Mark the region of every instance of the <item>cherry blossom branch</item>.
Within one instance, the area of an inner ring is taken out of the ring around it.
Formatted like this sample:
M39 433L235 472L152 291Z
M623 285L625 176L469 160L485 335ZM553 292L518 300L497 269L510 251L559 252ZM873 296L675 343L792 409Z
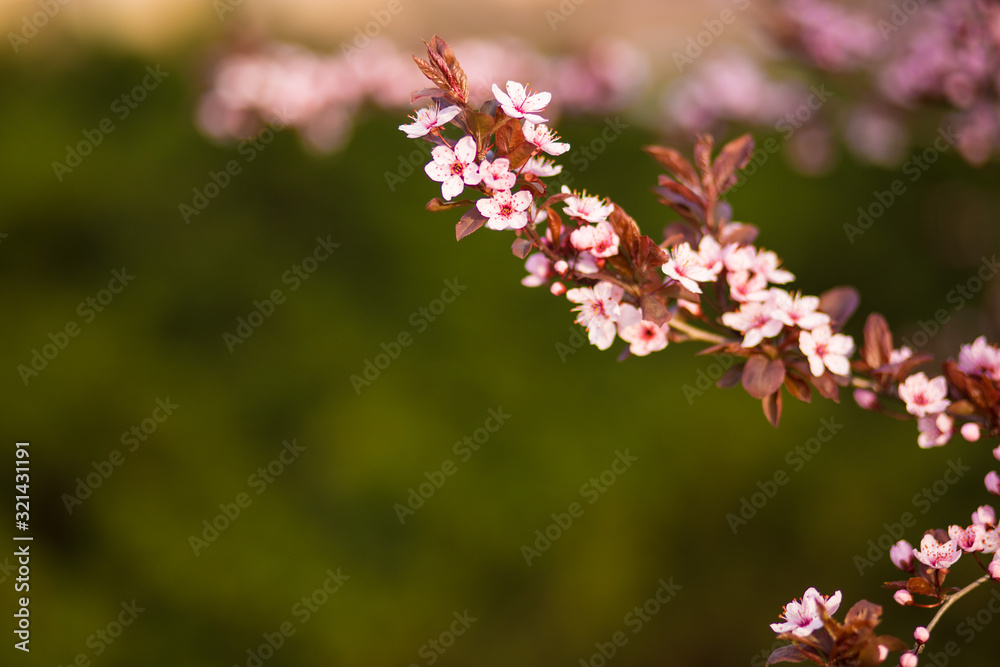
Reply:
M956 602L964 596L982 584L990 580L990 575L987 574L982 576L956 593L946 596L945 600L926 627L929 634L932 631L947 610ZM923 651L925 644L921 643L916 650L918 654Z

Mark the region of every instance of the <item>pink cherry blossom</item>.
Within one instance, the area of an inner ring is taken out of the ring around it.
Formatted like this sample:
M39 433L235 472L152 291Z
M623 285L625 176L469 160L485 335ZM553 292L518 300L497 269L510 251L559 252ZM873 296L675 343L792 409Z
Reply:
M918 437L918 446L925 449L944 445L948 443L953 434L954 419L950 416L944 413L936 413L918 419L918 429L920 433Z
M750 271L752 268L756 259L756 249L751 246L737 246L730 244L723 252L723 259L726 270L734 272L739 271Z
M530 274L522 279L521 284L527 287L534 287L542 285L555 275L551 261L542 253L534 253L526 259L525 268Z
M615 323L620 316L620 300L624 294L624 289L606 281L602 281L592 288L587 287L570 289L566 293L566 297L572 302L581 304L572 310L579 313L576 322L586 327L590 342L602 350L607 349L613 342L616 332Z
M774 318L774 306L769 302L752 301L743 303L738 311L723 314L721 320L726 326L745 334L741 347L748 348L754 347L765 338L770 338L778 335L784 326L782 322Z
M963 424L960 430L962 437L969 442L975 442L979 440L981 434L979 425L971 422Z
M988 572L991 578L996 581L1000 581L1000 553L996 553L993 559L988 567Z
M543 111L551 100L551 93L545 92L530 95L528 90L520 83L513 81L508 81L506 85L506 94L494 83L492 88L493 93L506 115L512 118L522 118L534 123L545 123L546 119L534 112Z
M951 402L947 399L947 385L944 377L940 376L929 381L925 373L919 372L908 377L899 386L899 396L906 404L907 411L919 417L944 411Z
M753 273L747 270L727 272L726 279L730 287L730 295L736 302L761 301L768 299L770 295L767 289L767 280L759 274Z
M608 222L602 221L596 225L577 228L570 235L570 242L574 248L580 251L588 251L594 256L600 258L610 257L618 253L619 238Z
M489 218L485 226L495 230L518 229L524 228L528 221L527 211L532 199L530 192L522 191L512 195L509 190L501 190L494 193L493 197L481 199L476 202L476 206L481 214Z
M522 130L526 140L534 144L539 148L550 155L557 156L562 154L570 149L570 144L558 141L558 135L545 125L538 125L526 121L523 125Z
M834 595L827 598L821 595L815 588L811 587L804 594L801 601L793 600L784 606L781 616L786 621L782 623L773 623L769 626L775 632L781 634L789 632L801 637L807 637L824 625L820 612L822 607L829 616L836 612L841 602L841 592L837 591Z
M969 552L982 551L983 546L982 542L982 538L985 531L979 526L974 524L965 528L957 525L951 525L948 529L948 534L958 548L965 552Z
M704 267L717 277L723 268L723 257L724 249L712 235L705 234L699 242L698 253Z
M508 158L499 158L491 162L485 160L480 164L479 173L483 184L494 190L509 190L514 187L516 180L516 174L510 171L509 166L510 164Z
M670 254L670 258L662 267L663 272L668 276L678 281L687 290L694 293L700 294L701 290L697 282L714 282L716 275L705 267L699 254L692 250L689 243L685 242L675 247Z
M1000 475L998 475L997 471L992 471L985 476L985 483L986 489L992 494L1000 496Z
M399 129L407 134L407 138L414 139L425 136L433 129L442 126L460 113L461 109L457 106L452 105L442 109L437 106L418 109L415 115L411 116L414 122L407 125L400 125Z
M984 527L982 530L981 539L983 547L982 552L987 554L992 553L996 553L1000 548L1000 533L997 529Z
M585 190L579 195L564 185L560 191L564 194L569 194L573 195L564 200L565 206L564 210L567 215L579 218L592 223L606 221L608 217L614 210L614 206L598 196L587 195Z
M913 549L911 544L905 540L900 540L890 548L889 556L891 560L896 567L904 571L912 571Z
M994 380L1000 380L1000 349L987 343L985 336L980 336L970 345L961 346L957 363L958 369L967 374L976 376L984 375Z
M920 550L914 549L913 554L915 558L928 567L934 569L944 569L949 568L957 562L963 553L957 546L955 540L951 539L943 543L938 542L932 534L925 534L920 543Z
M975 525L980 525L986 527L994 527L996 524L996 514L994 508L988 505L984 505L979 507L976 512L973 513L972 520Z
M543 178L554 176L562 173L562 165L556 165L550 160L540 157L532 157L526 161L521 170L521 174L530 173L538 177Z
M829 324L830 319L827 314L817 311L819 304L819 298L814 296L802 296L797 292L791 294L779 288L772 288L771 292L775 298L775 317L788 326L796 326L804 330L812 330L819 326Z
M664 349L668 345L667 335L670 327L666 324L660 325L642 319L640 310L629 304L620 304L620 316L617 322L617 329L619 337L630 343L630 352L637 356L645 356L652 352Z
M899 667L918 667L919 659L915 653L911 652L907 652L901 655L900 660Z
M862 409L869 410L877 410L880 406L878 395L874 392L867 389L859 388L854 391L853 396L856 402Z
M768 282L782 284L790 282L794 280L795 276L786 270L778 268L779 260L776 254L772 251L767 251L761 250L757 252L750 268L757 273L765 277Z
M912 594L905 590L897 590L893 596L895 601L899 604L905 606L912 604L913 600Z
M825 368L836 375L847 376L850 370L849 356L854 352L854 343L852 337L842 334L833 334L829 325L823 325L815 328L811 331L803 331L799 337L799 348L807 356L812 374L817 377L823 375Z
M476 185L480 183L481 177L477 166L474 161L476 156L476 144L474 139L467 135L456 143L454 150L446 146L436 146L431 153L433 160L425 166L425 171L431 179L442 183L442 196L449 201L463 192L464 185Z
M909 358L913 355L913 351L908 346L902 346L901 348L892 350L890 353L889 364L897 364Z

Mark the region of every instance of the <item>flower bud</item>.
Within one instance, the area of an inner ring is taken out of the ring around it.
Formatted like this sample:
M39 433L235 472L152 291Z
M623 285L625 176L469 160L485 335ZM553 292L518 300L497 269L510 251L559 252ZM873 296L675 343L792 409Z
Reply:
M1000 446L999 446L993 450L993 454L995 458L999 461L1000 461Z
M923 644L928 641L930 636L927 628L923 626L920 626L915 629L914 634L914 638L918 643Z
M979 507L975 513L972 516L973 523L978 525L991 526L995 525L996 519L994 508L988 505L984 505Z
M996 471L992 471L985 477L985 486L990 493L1000 496L1000 475Z
M996 581L1000 581L1000 552L997 552L988 567L988 572L991 578Z
M559 260L553 265L554 271L560 275L566 275L569 268L568 263L564 260Z
M913 600L911 593L904 589L896 591L893 596L895 601L899 604L905 606L912 604Z
M880 644L878 647L878 660L880 663L886 661L884 660L888 657L889 651L888 647Z
M890 557L894 565L903 571L912 572L913 548L907 540L901 540L890 548Z
M916 667L918 664L918 660L917 656L913 653L908 652L902 655L900 659L900 667Z
M879 405L877 394L871 390L859 388L855 390L853 395L856 402L862 409L869 410L874 410L878 409Z
M970 422L963 425L960 431L963 438L970 442L975 442L979 440L980 436L980 427L974 423Z
M556 296L560 296L564 294L567 290L564 284L558 281L554 281L550 287L550 292Z

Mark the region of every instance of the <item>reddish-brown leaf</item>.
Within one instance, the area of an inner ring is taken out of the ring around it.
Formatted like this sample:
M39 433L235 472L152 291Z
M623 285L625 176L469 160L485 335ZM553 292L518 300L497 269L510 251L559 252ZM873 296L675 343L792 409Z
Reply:
M560 193L551 196L544 201L539 208L543 210L548 208L571 197L576 196L571 193Z
M433 99L448 99L454 101L452 95L449 91L438 88L426 88L410 93L410 102L412 103L424 97L429 97Z
M514 255L520 259L525 259L531 251L534 245L533 241L523 238L518 238L514 240L511 250Z
M871 313L867 318L864 330L864 346L862 350L862 357L871 369L876 369L888 363L892 349L892 334L884 317L878 313Z
M413 60L421 71L429 80L440 88L447 91L451 90L449 83L436 67L430 63L418 57L413 56Z
M763 399L762 405L765 416L772 425L777 428L779 424L782 410L782 396L779 388L779 390Z
M459 241L477 230L487 222L488 218L482 215L475 206L464 214L456 226L456 239Z
M857 308L860 298L856 289L849 286L841 286L830 289L820 295L820 302L818 310L829 315L831 319L831 324L834 331L839 331Z
M907 589L910 593L930 596L935 597L936 595L935 590L928 581L920 577L911 577L907 583Z
M555 240L558 244L562 229L562 222L560 214L554 208L545 208L548 224L551 231L551 238Z
M710 175L712 171L711 166L711 154L714 144L714 139L710 134L698 133L696 144L694 150L695 164L702 175L702 180L703 184L706 175Z
M811 389L807 381L789 371L785 376L784 382L786 387L791 395L797 399L807 403L811 402Z
M452 202L444 202L439 198L435 197L426 204L426 210L434 212L450 210L472 205L475 202L465 199Z
M637 262L642 269L655 268L663 265L669 260L669 256L653 239L648 236L642 236L639 241L639 249Z
M480 150L485 151L487 140L494 126L494 120L492 116L483 113L467 110L465 114L465 124L468 131L474 138Z
M640 297L639 303L642 319L658 325L661 325L669 321L671 317L669 311L662 301L654 296L645 294Z
M781 359L771 359L762 355L753 355L747 361L742 376L742 384L746 391L755 398L762 399L778 391L785 377L785 367Z
M535 152L539 150L535 144L527 141L523 141L512 149L506 156L510 162L509 166L512 171L519 169Z
M725 192L736 183L735 172L746 166L752 155L754 144L752 137L747 133L723 146L713 165L713 173L719 193Z
M732 387L739 383L741 379L745 364L742 362L733 366L726 370L716 383L716 386L723 389Z
M822 396L835 402L839 403L839 388L837 384L829 373L825 373L819 377L815 377L810 372L809 377L812 384Z
M646 146L642 149L648 153L670 172L682 183L692 190L700 190L700 183L696 172L691 164L677 151L668 147L652 146Z
M639 240L641 233L634 219L616 204L613 204L614 208L608 219L608 220L615 232L619 237L619 246L633 258L639 254Z
M509 119L496 127L496 146L498 157L506 157L511 150L525 141L522 129L520 123L515 119Z
M789 644L775 649L766 660L766 665L770 665L785 662L800 663L810 658L794 644Z

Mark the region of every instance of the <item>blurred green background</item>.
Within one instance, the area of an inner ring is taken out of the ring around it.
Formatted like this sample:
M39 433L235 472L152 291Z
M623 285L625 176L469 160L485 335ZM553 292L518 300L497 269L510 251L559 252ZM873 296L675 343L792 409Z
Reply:
M50 165L109 113L109 103L143 77L150 60L103 48L76 48L77 57L0 62L1 183L0 294L7 322L0 332L5 446L31 441L31 656L3 647L3 664L70 665L80 654L100 665L253 665L266 634L295 629L265 665L602 665L594 653L621 630L627 639L608 664L748 665L774 641L767 624L808 587L844 591L845 608L863 596L889 608L886 630L905 637L930 614L896 607L878 584L897 575L885 556L860 576L855 560L907 511L918 519L905 536L915 544L923 529L963 521L985 499L981 479L993 462L987 447L958 440L939 450L917 451L915 426L864 413L844 394L844 405L787 403L781 429L773 430L743 391L712 389L688 402L683 391L714 363L686 345L622 363L590 346L560 356L556 344L570 344L573 318L566 300L518 285L524 267L508 251L510 236L484 230L456 245L453 215L422 209L439 188L418 172L390 192L384 177L414 145L395 129L402 117L375 110L366 113L345 151L322 157L308 153L288 129L246 164L236 145L213 145L196 132L191 118L199 90L197 52L162 59L167 80L60 183ZM760 245L778 251L807 293L853 283L864 298L849 331L857 336L865 313L883 311L900 333L913 333L997 249L997 167L975 169L947 154L853 245L841 227L899 172L860 166L845 158L824 178L805 178L790 169L776 154L731 198L738 218L761 226ZM650 193L658 168L639 148L659 138L635 126L618 138L573 184L615 198L654 236L672 217ZM926 348L949 355L980 333L995 334L1000 291L991 283ZM987 665L999 646L992 627L967 646L954 627L988 599L977 593L957 604L934 639L957 638L963 652L954 664ZM235 158L244 168L188 225L177 207ZM232 354L222 338L278 287L288 297ZM734 535L726 518L780 469L791 479ZM403 331L414 341L359 394L349 380ZM584 513L528 567L521 551L575 501ZM911 499L959 460L975 468L925 512ZM403 524L394 508L448 460L456 470ZM18 370L72 320L81 331L26 384ZM281 277L315 251L318 236L341 245L294 292ZM797 472L785 456L817 433L824 418L844 428ZM580 487L609 468L620 449L638 458L592 505ZM500 409L511 416L466 462L452 448ZM423 332L410 317L440 295L448 279L468 287ZM682 587L637 633L625 617L656 594L661 579ZM78 305L99 294L122 267L136 278L87 323ZM89 497L67 510L66 498L118 449L122 461ZM191 541L243 492L250 501L218 536L196 550ZM121 438L153 416L159 398L179 406L133 452ZM558 126L569 143L585 143L600 131L604 118L574 118ZM286 439L305 449L264 487L250 477L279 457ZM99 638L132 600L144 611L110 643ZM13 626L13 575L2 572L7 638ZM335 594L319 593L330 570L349 576ZM451 643L448 628L465 612L476 620ZM955 579L977 577L971 563L962 562Z

